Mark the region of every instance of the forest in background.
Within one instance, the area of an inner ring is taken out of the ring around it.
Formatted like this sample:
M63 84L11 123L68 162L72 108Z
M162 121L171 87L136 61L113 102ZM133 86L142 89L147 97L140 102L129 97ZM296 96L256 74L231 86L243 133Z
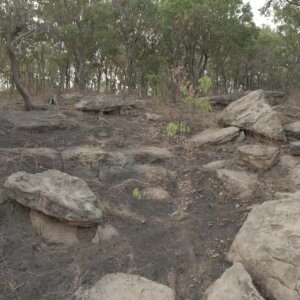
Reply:
M135 94L141 96L151 96L176 100L180 95L182 87L194 95L198 93L199 79L206 75L212 80L214 93L225 94L236 91L261 89L291 92L299 89L300 73L300 0L273 0L265 2L264 13L273 13L277 26L274 30L269 27L258 28L254 23L250 5L240 0L74 0L0 0L0 81L2 86L11 91L18 89L30 109L31 96L40 92L54 90L59 94L63 91L74 88L83 93L87 90L110 93Z

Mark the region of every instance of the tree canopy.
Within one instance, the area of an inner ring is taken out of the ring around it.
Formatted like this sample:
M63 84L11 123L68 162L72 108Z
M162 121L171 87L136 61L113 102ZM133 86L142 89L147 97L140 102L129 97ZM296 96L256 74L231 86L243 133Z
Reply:
M290 91L296 88L300 77L300 2L296 0L274 0L266 1L264 13L273 11L278 25L275 30L268 27L258 28L254 23L250 5L240 0L146 0L42 0L0 0L0 83L8 89L18 89L24 98L28 109L32 108L30 96L43 90L56 90L60 93L64 90L73 87L83 93L88 89L113 93L135 94L177 98L183 86L197 94L199 79L206 75L212 79L215 93L223 93L260 88Z

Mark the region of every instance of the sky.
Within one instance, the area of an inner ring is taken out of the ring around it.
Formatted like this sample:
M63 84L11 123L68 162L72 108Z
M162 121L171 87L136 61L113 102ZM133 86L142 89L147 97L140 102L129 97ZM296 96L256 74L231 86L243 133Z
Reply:
M264 0L243 0L245 3L250 2L254 16L254 20L257 25L258 26L262 26L263 24L268 25L272 27L274 27L274 23L272 22L272 18L268 18L260 15L259 9L262 8L266 1Z

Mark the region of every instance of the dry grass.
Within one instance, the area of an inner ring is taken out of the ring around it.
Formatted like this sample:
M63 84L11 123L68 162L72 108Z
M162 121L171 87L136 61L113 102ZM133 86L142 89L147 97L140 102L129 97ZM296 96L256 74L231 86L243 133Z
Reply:
M142 224L146 222L145 218L129 210L131 209L127 208L129 207L123 206L116 208L117 207L112 207L106 202L102 202L99 208L100 208L105 216L109 218L114 218L125 219L133 221L138 223L142 223Z

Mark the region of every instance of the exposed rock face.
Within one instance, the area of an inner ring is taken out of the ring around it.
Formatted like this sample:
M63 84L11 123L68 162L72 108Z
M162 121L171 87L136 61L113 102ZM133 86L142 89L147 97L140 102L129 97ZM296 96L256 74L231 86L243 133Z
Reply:
M115 237L119 236L119 232L111 225L108 224L104 226L100 225L99 226L97 230L96 234L92 241L93 244L99 244L102 242L108 241L114 238Z
M285 125L284 127L285 133L288 139L291 140L296 140L300 139L300 121L295 122L291 123Z
M228 259L232 262L241 262L245 267L253 279L261 288L268 299L281 300L285 299L296 300L300 300L300 257L299 253L300 245L300 200L292 198L275 201L270 201L254 208L250 213L246 221L240 230L233 243L228 255Z
M67 249L72 247L79 243L79 241L76 235L77 228L64 223L36 211L32 210L30 214L31 223L38 233L42 238L42 242L48 247L52 248Z
M222 181L224 186L228 191L235 192L239 192L241 197L247 197L251 195L253 191L253 187L257 182L257 175L242 171L238 171L225 169L219 169L218 171L217 169L217 174L218 178Z
M215 145L223 144L234 139L238 137L240 132L239 128L235 127L227 127L229 128L215 129L209 129L205 130L189 139L188 144L194 146L200 146L208 144Z
M83 296L83 300L97 300L101 299L110 300L168 300L175 300L175 294L173 290L168 287L154 282L142 277L134 275L128 274L116 273L118 274L110 274L105 276L90 289L85 291Z
M4 185L8 198L15 200L24 205L58 219L68 222L73 225L83 226L84 227L93 225L99 223L101 219L102 213L97 207L97 199L84 180L69 175L56 170L49 170L42 173L33 174L29 174L25 172L18 172L11 175L6 181Z
M124 100L121 97L113 95L97 95L95 96L86 96L83 98L75 105L76 109L84 111L109 112L111 112L116 110L120 110L125 104Z
M252 282L251 276L247 273L242 264L236 262L232 267L226 270L220 279L219 279L210 287L206 291L204 295L201 300L265 300L259 294Z
M277 147L272 147L264 145L246 145L238 147L238 150L241 161L242 160L246 162L253 167L260 169L266 170L270 169L273 165L277 163L279 156L280 153Z
M220 120L223 124L231 126L236 126L242 129L254 132L255 133L275 140L282 141L286 141L284 130L280 119L277 114L270 106L267 102L264 91L262 90L258 90L253 92L230 104L223 112Z
M59 152L53 149L47 148L0 148L0 161L6 161L11 159L14 160L20 160L25 161L30 164L35 165L46 167L52 169L61 169L62 166Z
M4 120L12 125L14 129L21 130L29 130L42 131L54 129L66 129L64 128L75 126L75 122L67 119L65 115L60 113L53 113L46 111L32 111L28 112L18 111L6 111L0 113L0 120Z
M281 167L286 170L288 174L287 175L290 182L296 186L299 186L300 184L300 157L296 156L285 155L280 158L280 163Z
M170 194L166 190L161 187L148 187L144 189L143 188L142 195L143 199L153 201L167 201L171 199Z
M150 113L146 113L146 119L150 121L160 121L162 118L162 116L157 114Z
M296 156L300 156L300 141L295 141L297 142L291 142L290 145L290 154Z
M204 170L209 172L218 170L219 169L224 169L228 163L228 161L224 160L220 160L218 161L214 161L210 163L203 165L202 167Z

